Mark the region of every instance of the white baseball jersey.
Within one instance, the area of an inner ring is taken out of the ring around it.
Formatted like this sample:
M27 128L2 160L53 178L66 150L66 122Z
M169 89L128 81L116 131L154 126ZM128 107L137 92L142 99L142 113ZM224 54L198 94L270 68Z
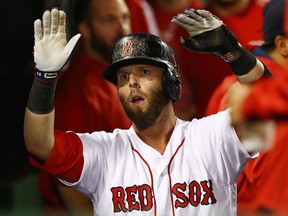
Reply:
M243 168L250 157L240 142L234 130L230 125L229 109L217 114L202 119L189 122L177 119L176 125L165 152L161 154L143 142L136 134L132 127L127 130L116 129L113 133L97 132L90 134L78 134L83 144L84 164L83 170L79 181L75 183L63 182L66 184L75 187L90 197L93 202L95 215L107 216L114 215L152 215L163 216L178 215L185 216L189 215L212 216L236 215L236 200L237 194L236 181Z

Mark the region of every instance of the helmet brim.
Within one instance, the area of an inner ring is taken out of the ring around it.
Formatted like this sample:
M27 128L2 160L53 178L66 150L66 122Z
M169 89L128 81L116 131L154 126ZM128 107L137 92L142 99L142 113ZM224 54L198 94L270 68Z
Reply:
M130 56L129 58L124 58L111 64L103 71L102 75L104 78L106 80L116 85L117 85L117 71L121 68L129 65L142 64L146 65L150 65L162 68L166 68L167 66L161 59L145 57L134 57L134 58Z

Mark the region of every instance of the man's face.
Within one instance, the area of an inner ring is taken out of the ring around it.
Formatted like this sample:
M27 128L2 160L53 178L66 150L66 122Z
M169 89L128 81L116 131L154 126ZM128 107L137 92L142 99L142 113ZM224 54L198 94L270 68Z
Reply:
M162 77L165 69L148 65L129 65L121 68L117 73L117 86L120 100L127 115L138 129L145 129L152 125L159 116L164 108L170 101L164 94L162 86Z
M131 33L131 28L130 13L128 8L124 0L92 0L91 5L91 18L88 24L90 31L90 38L89 36L90 43L94 50L99 54L106 60L108 61L110 52L115 42L120 38L130 33Z

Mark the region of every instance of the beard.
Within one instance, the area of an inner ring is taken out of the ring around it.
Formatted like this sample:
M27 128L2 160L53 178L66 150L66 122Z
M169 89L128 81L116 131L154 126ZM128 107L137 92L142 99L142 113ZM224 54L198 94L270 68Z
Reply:
M141 130L147 129L148 127L152 125L159 116L164 108L169 102L170 100L164 95L163 88L159 88L157 89L153 89L152 94L151 92L152 97L148 99L149 106L148 106L147 110L143 111L141 108L137 107L136 106L136 110L133 110L128 106L129 102L125 101L125 99L121 94L120 96L120 100L123 107L126 113L126 114L137 128Z

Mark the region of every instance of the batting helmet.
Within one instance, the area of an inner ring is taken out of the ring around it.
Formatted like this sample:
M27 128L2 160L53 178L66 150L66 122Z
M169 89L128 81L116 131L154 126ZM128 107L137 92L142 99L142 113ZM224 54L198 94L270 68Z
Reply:
M116 74L117 70L124 66L135 64L146 64L166 68L166 69L163 75L163 85L164 91L167 95L173 101L177 101L180 97L180 90L181 88L177 62L175 54L171 48L160 38L154 35L149 34L145 33L134 33L123 37L114 45L111 53L109 61L109 65L103 72L103 77L117 86L117 78Z

